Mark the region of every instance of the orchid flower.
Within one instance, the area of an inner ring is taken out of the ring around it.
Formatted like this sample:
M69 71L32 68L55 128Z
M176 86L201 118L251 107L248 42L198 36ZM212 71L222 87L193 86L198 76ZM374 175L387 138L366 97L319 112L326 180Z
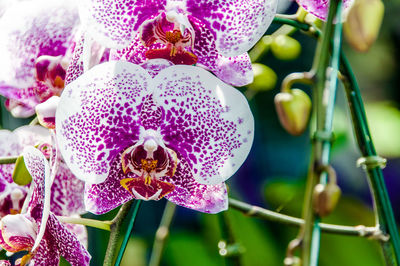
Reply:
M99 1L85 0L80 2L80 13L82 22L87 32L87 39L95 41L106 47L116 49L111 52L111 60L125 60L137 64L141 64L147 59L164 58L176 64L182 64L202 66L216 74L221 80L236 86L243 86L252 82L253 76L251 62L246 52L260 39L271 23L276 11L277 0L256 0L252 1L242 0L152 0L148 1L138 0L105 0Z
M326 20L328 15L329 3L330 0L296 0L297 3L308 12L319 18L319 19ZM352 4L353 4L354 0L343 0L343 7L345 12L343 12L344 17L346 17L347 12Z
M90 256L84 247L73 233L70 232L66 226L59 222L54 214L50 212L46 205L45 186L49 185L50 177L50 166L45 156L38 150L32 147L27 147L24 151L24 160L27 168L33 179L33 192L28 204L26 213L4 216L0 222L0 245L8 251L15 252L27 250L28 254L21 258L20 264L25 265L31 262L35 265L58 265L60 256L64 257L71 265L89 265ZM39 228L45 223L45 229L44 234L41 234ZM42 218L48 214L47 221Z
M108 62L95 66L67 86L61 97L56 116L57 137L61 152L67 164L76 176L87 182L85 200L86 210L98 214L104 213L133 198L147 200L158 200L164 197L174 203L203 212L215 213L227 209L227 193L224 181L234 174L244 161L248 154L252 145L254 130L254 120L246 99L239 91L221 81L200 67L176 65L168 67L168 61L160 68L160 58L157 63L144 65L149 71L140 66L126 62Z
M5 105L15 117L27 117L33 115L35 106L53 95L59 95L64 86L65 72L72 52L74 36L79 22L78 10L72 1L35 0L18 2L10 6L0 18L0 52L2 56L0 63L0 94L8 98Z

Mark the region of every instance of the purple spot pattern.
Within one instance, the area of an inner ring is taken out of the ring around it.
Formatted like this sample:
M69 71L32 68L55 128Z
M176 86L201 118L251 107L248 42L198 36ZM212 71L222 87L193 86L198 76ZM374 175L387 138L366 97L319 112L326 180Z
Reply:
M140 25L147 19L156 15L163 10L166 4L166 0L90 0L85 0L80 2L81 17L82 21L88 26L88 32L93 35L92 37L104 45L110 48L122 48L128 46L134 37Z
M81 214L85 212L84 201L84 182L76 178L65 164L66 163L61 162L58 169L57 174L53 183L51 190L51 210L55 215L66 216L70 216L74 214Z
M11 6L0 20L0 49L2 56L0 79L0 94L19 101L30 107L34 107L39 101L36 97L35 89L39 86L34 77L35 60L42 55L50 55L52 56L65 55L73 34L79 21L77 9L68 1L58 1L43 0L34 2L28 1L24 1Z
M296 0L297 3L308 12L323 20L326 20L327 18L329 6L329 0ZM354 1L355 0L343 0L343 8L346 10L351 6Z
M171 183L175 185L175 190L165 196L170 201L178 205L182 206L202 212L211 213L217 213L228 209L228 200L226 187L225 183L213 185L206 185L198 183L193 177L190 166L184 158L179 158L179 162L174 176L170 177L167 176L160 178L160 180Z
M86 183L85 204L88 211L98 214L105 213L134 197L120 185L120 179L137 177L133 173L123 174L120 154L127 148L135 144L139 138L139 127L155 130L160 133L166 146L175 151L181 160L175 177L167 180L177 186L177 192L170 195L172 201L180 205L206 212L216 212L226 208L226 189L222 182L233 174L245 160L252 144L254 128L254 121L246 100L240 92L222 82L201 68L189 66L174 66L164 69L152 81L150 76L139 74L138 66L125 62L110 62L98 66L87 72L66 88L61 98L57 116L58 142L68 165L73 169L78 169L83 180L91 173L95 178L106 176L105 181L97 184ZM121 117L130 114L135 123L116 118L117 125L111 130L107 129L108 114L119 112ZM115 82L115 78L128 69L132 70L130 80L123 84ZM118 93L129 91L130 96L126 95L126 99L137 98L129 104L122 104L115 100ZM111 86L116 86L119 92L106 93ZM136 84L148 84L142 88L144 93L138 93L139 88ZM103 154L100 164L93 154ZM71 105L80 106L77 110L71 110ZM126 128L133 128L130 133L126 135ZM153 93L146 96L146 90L152 92L155 88ZM104 120L99 120L100 116L105 116Z
M50 213L49 219L46 226L46 230L43 238L39 246L35 255L32 259L35 265L54 265L54 266L58 265L60 256L64 258L73 266L80 266L89 265L91 257L83 245L79 241L76 236L67 229L67 227L60 223L54 215Z
M126 178L133 178L138 177L132 173L124 174L121 165L121 159L122 151L115 158L111 164L111 167L107 179L102 183L92 185L88 183L86 184L85 197L85 202L86 210L95 214L102 214L107 212L132 199L133 199L133 195L120 185L120 180Z
M138 140L139 126L139 105L144 99L150 78L148 73L142 68L133 64L112 62L98 65L68 85L62 95L56 115L56 123L58 142L62 151L63 158L77 177L84 176L91 176L90 183L104 182L110 167L109 163L121 150L134 144ZM112 68L106 68L112 64Z
M61 255L72 265L89 265L90 256L83 245L79 241L76 236L72 233L63 225L58 221L54 214L50 213L46 226L46 230L35 255L32 260L37 265L58 265L59 257ZM33 193L28 205L27 218L32 217L36 223L39 230L40 227L43 209L44 195L44 187L45 175L49 174L48 169L48 163L40 151L33 149L29 149L24 155L25 164L33 179Z
M155 79L156 88L153 94L154 98L163 110L163 120L160 126L160 130L164 143L187 160L193 170L194 177L198 182L206 184L218 184L230 177L238 169L245 159L251 147L254 131L254 120L246 100L242 94L235 89L225 84L201 68L189 66L176 66L165 69ZM237 123L240 119L243 123Z
M25 146L34 145L39 141L49 141L50 137L47 129L45 129L39 126L23 126L11 132L7 130L0 130L0 156L17 156L21 154ZM0 218L10 213L11 209L18 211L22 208L23 203L27 193L27 188L13 183L12 176L14 168L14 164L5 164L0 166ZM14 202L11 197L11 193L19 188L23 195L19 202Z
M193 27L195 34L194 49L189 51L194 53L198 58L197 65L211 71L218 77L225 82L234 86L243 86L253 82L253 73L250 59L246 53L232 57L224 57L216 48L215 38L213 34L202 21L192 16L189 16L189 20ZM111 60L122 60L137 64L141 64L147 60L145 56L146 51L153 49L159 49L163 47L163 45L157 42L149 47L144 46L138 34L127 48L112 51L111 56Z
M200 19L204 22L208 29L212 31L216 39L216 46L219 52L226 56L235 56L243 53L250 49L263 35L271 23L276 12L277 0L225 0L221 1L209 0L187 0L186 3L188 13L195 17Z
M65 216L84 213L84 200L83 196L84 188L84 182L76 178L63 162L61 162L51 189L51 211L57 215L65 215ZM51 143L50 135L48 130L40 126L28 126L18 128L12 132L7 130L0 130L0 156L17 156L22 154L24 147L36 145L39 143ZM0 217L10 213L10 208L20 210L27 192L27 188L13 183L12 176L14 168L14 164L0 165ZM15 208L11 199L11 192L17 188L21 190L24 195L19 204L19 208Z

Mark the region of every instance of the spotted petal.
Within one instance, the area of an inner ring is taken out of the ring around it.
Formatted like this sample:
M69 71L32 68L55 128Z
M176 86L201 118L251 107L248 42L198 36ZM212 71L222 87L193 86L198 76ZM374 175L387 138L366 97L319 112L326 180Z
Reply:
M296 0L297 3L308 12L323 20L326 20L327 18L329 6L329 0ZM343 0L343 8L345 9L345 13L353 3L355 1L353 0Z
M80 13L83 24L87 27L87 31L92 37L94 39L103 45L110 48L124 48L132 41L140 25L146 20L156 15L163 10L167 0L103 0L99 1L93 0L85 0L80 2Z
M277 4L277 0L255 0L251 1L245 0L222 0L218 1L212 0L186 0L187 10L192 16L201 19L214 34L216 38L216 48L223 56L235 56L243 53L249 50L263 35L271 23L276 12Z
M84 203L84 182L76 178L65 164L66 163L60 163L55 180L54 181L51 188L51 210L55 215L66 216L70 216L74 214L82 214L85 212Z
M253 141L254 129L254 120L246 99L238 90L222 82L207 71L197 67L180 65L168 68L161 71L154 81L156 87L153 94L156 101L164 111L164 118L160 126L163 140L167 146L185 158L193 169L193 176L200 184L219 184L234 174L244 161L249 153Z
M138 140L140 126L138 122L139 116L138 109L146 94L151 78L147 71L139 66L124 62L110 62L95 66L66 87L62 95L56 114L56 125L58 142L64 159L74 174L79 178L90 183L102 183L108 175L110 168L110 161L123 149L130 146Z
M193 177L190 165L185 160L181 158L177 167L175 175L171 177L166 176L161 179L174 185L176 189L164 197L170 201L178 205L199 211L209 213L217 213L228 209L228 199L226 186L224 183L213 185L206 185L198 183Z
M2 56L0 63L0 94L19 101L33 108L38 100L35 95L35 87L37 86L35 76L35 60L42 55L56 56L65 54L70 43L71 36L79 21L77 10L71 1L62 1L41 0L37 1L22 1L15 4L7 10L0 20L0 52Z

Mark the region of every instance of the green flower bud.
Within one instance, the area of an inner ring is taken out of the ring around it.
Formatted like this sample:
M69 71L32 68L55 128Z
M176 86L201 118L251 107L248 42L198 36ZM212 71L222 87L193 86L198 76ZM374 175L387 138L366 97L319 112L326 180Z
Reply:
M361 52L365 52L369 49L376 39L379 33L379 30L382 23L384 12L384 5L381 0L356 0L349 11L348 15L347 20L343 25L344 34L347 40L352 47L356 50Z
M32 178L27 169L25 165L23 156L19 156L16 161L14 170L12 176L13 181L17 184L23 186L28 184L31 183L32 179Z
M336 183L328 183L327 185L319 184L315 186L313 194L313 207L315 212L321 217L329 215L335 208L339 200L341 195L341 191L339 187L338 187Z
M277 76L275 72L272 69L265 65L257 63L253 63L255 64L252 64L254 75L254 79L253 83L249 84L248 87L253 90L256 91L265 91L273 89L276 85L277 81Z
M308 123L312 106L311 100L306 93L299 89L293 89L289 92L284 92L278 93L275 97L275 104L278 116L282 126L292 135L301 135L306 128Z
M286 35L280 35L276 37L275 37L271 45L271 50L275 57L281 60L292 60L296 59L299 55L301 51L301 46L299 42L295 39Z

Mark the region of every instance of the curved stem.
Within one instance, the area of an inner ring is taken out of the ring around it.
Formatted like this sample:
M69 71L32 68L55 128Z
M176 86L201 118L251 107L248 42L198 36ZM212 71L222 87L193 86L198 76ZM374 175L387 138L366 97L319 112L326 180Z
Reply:
M15 157L0 157L0 164L14 164L18 158L18 156L13 156Z
M229 206L241 212L246 216L255 217L270 221L277 222L288 225L293 226L301 226L305 223L303 219L286 215L262 208L258 206L253 205L230 198L229 201ZM333 225L335 224L318 223L318 224L322 231L327 233L347 235L354 236L366 237L370 237L377 234L377 227L368 227L363 225L353 226Z
M122 205L118 213L115 217L111 222L110 229L110 235L108 244L103 265L104 266L112 266L113 264L115 254L117 249L118 243L118 239L121 233L123 221L128 214L133 202L133 200L132 200Z
M104 230L109 231L110 231L110 229L111 221L101 221L92 219L73 217L61 216L57 216L57 218L60 222L65 223L75 224L79 224L87 226Z
M172 222L173 217L175 213L176 208L175 204L168 201L166 204L163 215L161 220L160 225L156 232L153 247L149 264L149 266L156 266L160 265L161 260L163 251L164 251L166 241L167 241L169 234L169 229Z
M319 217L314 213L313 204L313 196L314 188L319 182L326 183L326 173L322 173L318 171L318 165L329 165L331 144L328 140L316 139L313 143L313 150L311 158L309 172L307 180L303 210L303 218L305 222L301 229L297 238L301 242L302 260L304 265L318 265L319 250L320 242L320 236ZM332 130L333 111L335 99L336 91L336 86L325 89L327 77L327 70L330 62L329 55L331 40L333 29L333 22L337 9L340 16L340 1L330 1L329 8L328 19L324 26L322 39L318 40L313 66L311 72L314 73L315 83L313 90L313 95L314 115L316 118L316 128L317 132L324 132L330 134ZM323 100L328 96L328 103ZM337 75L332 78L337 80Z
M374 202L374 207L376 218L376 222L383 234L388 234L390 237L389 242L381 242L381 244L387 265L400 265L400 238L389 197L387 191L382 171L378 163L378 165L371 167L363 167L367 174L367 175ZM368 124L358 84L345 55L341 53L342 65L341 72L346 76L344 83L353 122L354 130L359 148L364 157L377 156L370 132L369 131Z
M122 243L119 251L115 265L117 266L121 265L120 264L128 242L135 223L138 212L141 204L141 200L136 200L134 205L133 208L133 212L131 216L131 218Z
M373 197L376 215L379 220L378 225L383 234L388 233L390 236L389 242L382 241L381 244L388 265L400 265L400 240L390 201L387 192L381 169L377 167L373 169L366 169L367 174L370 181ZM352 117L354 130L359 148L363 156L372 156L376 155L371 136L369 132L366 116L358 84L350 66L343 52L341 52L341 73L346 76L345 87ZM275 19L274 23L287 24L302 30L306 30L310 29L310 25L300 22L295 23L281 19ZM315 38L321 35L321 34L318 30L312 33Z

